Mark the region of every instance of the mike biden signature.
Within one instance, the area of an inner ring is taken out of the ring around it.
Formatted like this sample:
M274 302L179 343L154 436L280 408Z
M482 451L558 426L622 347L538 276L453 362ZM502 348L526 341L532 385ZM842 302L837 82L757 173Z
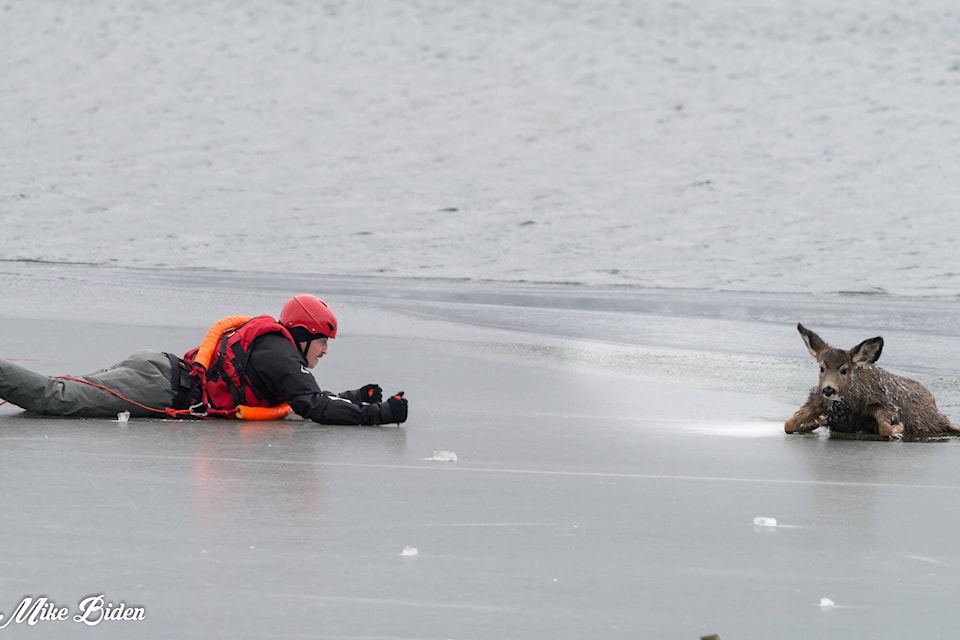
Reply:
M129 606L122 602L115 603L107 601L103 594L87 596L80 601L73 612L69 607L59 605L45 596L35 597L25 596L8 616L0 611L0 629L4 629L12 623L34 626L42 622L63 622L70 621L93 627L105 621L144 621L146 616L145 608L141 606Z

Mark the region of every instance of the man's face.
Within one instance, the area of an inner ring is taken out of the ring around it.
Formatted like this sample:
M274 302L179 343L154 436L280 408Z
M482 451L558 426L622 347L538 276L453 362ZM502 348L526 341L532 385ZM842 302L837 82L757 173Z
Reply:
M312 340L309 345L306 355L307 363L308 368L314 368L322 357L327 353L328 347L328 338L325 337Z

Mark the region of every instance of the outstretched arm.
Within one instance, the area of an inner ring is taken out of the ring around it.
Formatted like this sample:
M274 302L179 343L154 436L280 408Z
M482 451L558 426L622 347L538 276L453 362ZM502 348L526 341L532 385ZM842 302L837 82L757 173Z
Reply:
M280 335L269 334L257 339L251 347L248 367L254 369L249 372L252 380L255 372L267 392L279 402L287 402L298 415L322 424L343 425L377 425L403 422L406 418L406 403L401 407L392 398L385 402L374 402L367 404L355 404L350 397L341 397L331 392L322 391L299 351L287 340ZM374 385L369 385L356 392L368 391L379 388Z

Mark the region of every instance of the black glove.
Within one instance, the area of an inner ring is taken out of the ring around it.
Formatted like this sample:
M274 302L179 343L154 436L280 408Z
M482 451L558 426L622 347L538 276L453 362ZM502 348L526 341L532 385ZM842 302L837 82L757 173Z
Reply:
M387 403L389 407L391 415L391 422L401 423L406 421L408 414L408 402L403 396L405 392L401 391L387 399Z
M378 403L382 402L382 390L380 386L376 384L368 384L357 390L357 398L359 402L366 403Z
M337 394L340 398L344 398L357 405L382 403L382 390L380 386L376 384L369 384L359 389L346 391Z

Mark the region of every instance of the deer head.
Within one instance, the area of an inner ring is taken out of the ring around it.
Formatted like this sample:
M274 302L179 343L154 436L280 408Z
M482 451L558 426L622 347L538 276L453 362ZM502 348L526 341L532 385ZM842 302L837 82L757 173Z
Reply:
M848 350L838 349L830 346L815 333L798 323L797 327L810 353L818 363L820 367L819 383L818 390L825 400L832 402L840 401L850 393L854 369L860 366L876 362L880 357L883 346L883 337L877 337L866 340Z

